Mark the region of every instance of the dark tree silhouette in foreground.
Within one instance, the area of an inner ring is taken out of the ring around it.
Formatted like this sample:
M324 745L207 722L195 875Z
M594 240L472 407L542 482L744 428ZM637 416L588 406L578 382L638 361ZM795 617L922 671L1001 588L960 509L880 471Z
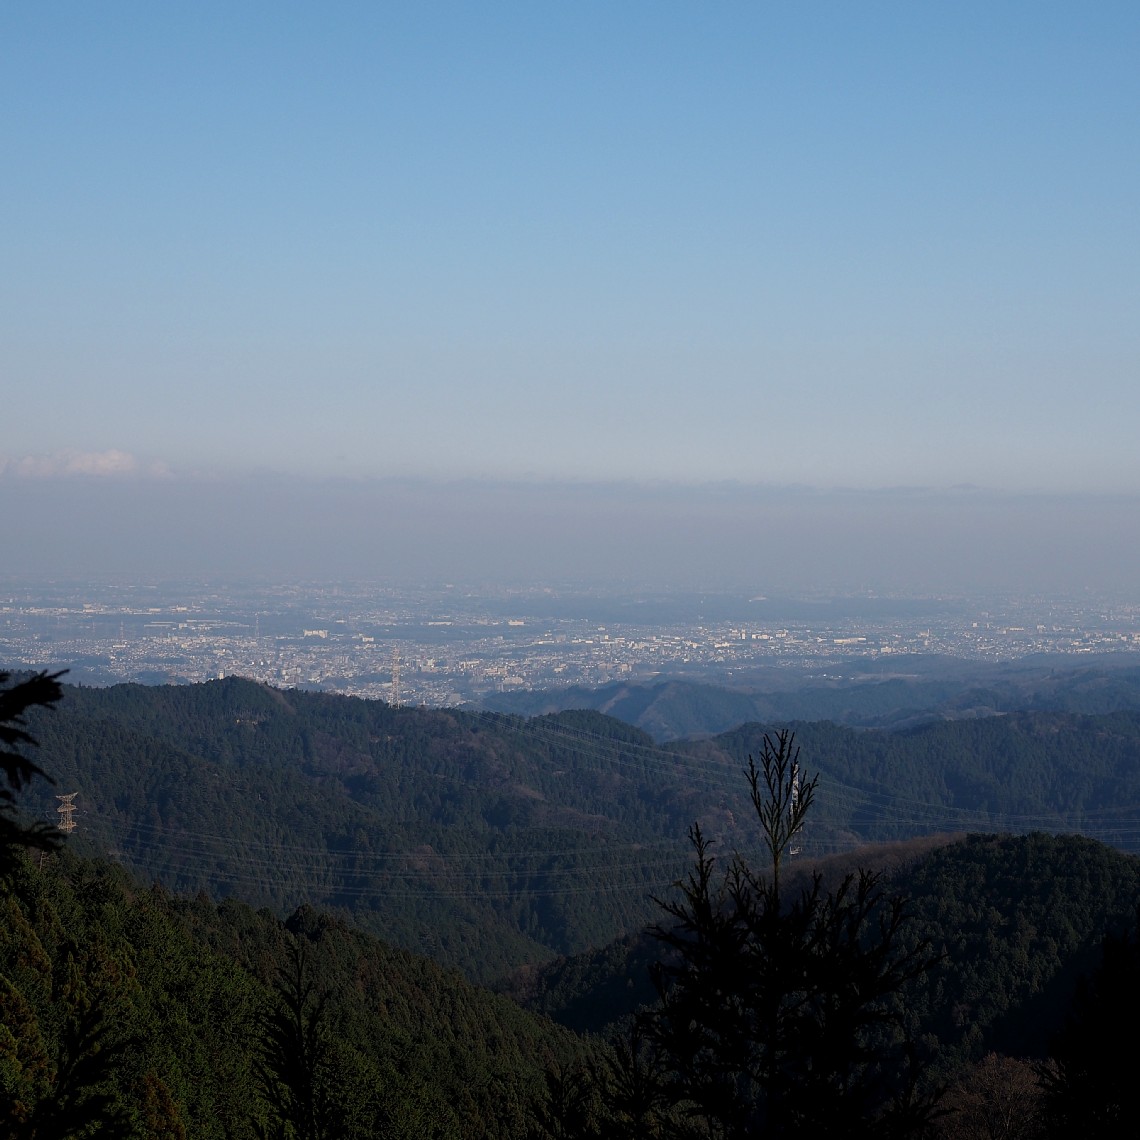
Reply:
M1140 1022L1140 914L1135 933L1109 934L1104 941L1101 962L1092 977L1080 979L1065 1025L1052 1041L1050 1062L1041 1068L1047 1130L1052 1136L1110 1138L1136 1137L1140 1122L1140 1083L1137 1079L1140 1049L1137 1043L1137 1027Z
M112 1076L127 1054L139 1045L138 1039L118 1032L108 1011L108 988L97 963L98 951L85 952L66 942L60 948L62 966L53 985L56 1026L53 1057L42 1057L43 1085L25 1102L13 1087L0 1089L0 1135L17 1140L67 1140L80 1137L123 1136L129 1129L128 1115L112 1087ZM50 707L63 696L57 674L41 672L0 690L0 768L5 782L0 787L0 881L10 884L25 849L54 850L62 840L57 830L44 823L23 824L16 815L16 795L37 777L50 780L46 773L19 750L37 745L27 730L26 714L29 709ZM34 1028L35 1016L7 979L0 979L13 1010L21 1003L24 1019ZM0 686L6 686L10 675L0 672Z
M16 816L16 796L37 777L50 780L46 773L19 750L36 746L36 741L26 730L26 712L31 708L52 706L63 694L56 674L41 672L8 687L9 673L0 672L0 771L4 779L0 786L0 879L9 877L17 865L20 851L26 848L53 850L60 842L59 832L45 823L22 824Z
M785 731L766 738L759 767L750 758L747 773L752 801L772 861L769 874L757 874L738 853L721 872L709 842L696 824L689 832L697 863L680 888L680 899L657 900L669 919L652 930L668 952L654 973L660 1004L641 1018L640 1029L663 1068L666 1096L698 1135L709 1137L881 1137L918 1135L937 1113L938 1092L918 1093L921 1068L905 1035L897 996L906 984L931 968L937 960L926 943L904 945L903 931L908 919L903 899L885 895L878 875L865 870L845 878L835 891L825 892L819 876L791 902L781 897L781 867L814 800L818 777L802 781L793 734Z

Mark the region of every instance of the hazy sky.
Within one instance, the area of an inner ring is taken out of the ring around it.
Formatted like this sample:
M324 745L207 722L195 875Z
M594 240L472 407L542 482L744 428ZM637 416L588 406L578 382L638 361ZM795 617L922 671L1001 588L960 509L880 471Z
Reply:
M1136 441L1140 337L1140 5L1129 3L505 3L62 3L6 4L1 14L0 342L5 379L0 454L5 460L118 450L177 470L261 468L291 473L759 481L834 486L979 483L988 487L1140 491Z
M480 585L593 583L635 593L643 586L769 594L863 591L965 595L1105 592L1136 603L1140 542L1140 497L1004 494L968 490L841 492L720 485L702 486L530 482L318 479L269 475L215 479L0 477L0 511L6 548L0 563L0 583L6 575L71 578L95 574L134 580L249 577L274 580L425 580Z
M644 565L662 533L699 542L715 487L686 500L684 486L733 481L743 513L709 515L731 529L773 523L755 508L773 488L851 493L827 518L868 534L886 517L901 542L945 515L859 494L897 487L984 488L989 515L954 506L956 544L989 527L994 541L1051 518L1019 495L1140 495L1140 4L1130 3L548 3L43 3L0 9L0 155L0 522L24 517L37 495L89 502L84 524L107 536L148 510L171 526L180 511L225 517L231 500L269 512L296 493L314 520L343 514L346 535L419 505L426 529L466 521L475 547L517 508L569 536L579 516L622 538ZM1114 499L1103 541L1134 541L1138 499ZM42 561L64 536L11 531L22 558ZM283 507L276 533L308 541ZM137 529L117 544L124 560L147 536Z

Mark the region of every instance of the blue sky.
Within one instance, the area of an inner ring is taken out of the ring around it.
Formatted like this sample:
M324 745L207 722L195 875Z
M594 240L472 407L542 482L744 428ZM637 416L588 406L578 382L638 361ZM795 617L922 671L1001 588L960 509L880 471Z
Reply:
M46 2L0 11L0 210L1 463L9 475L206 473L764 484L862 488L973 485L1009 491L1140 493L1137 386L1140 369L1140 9L1133 3L777 4L594 3L88 4Z

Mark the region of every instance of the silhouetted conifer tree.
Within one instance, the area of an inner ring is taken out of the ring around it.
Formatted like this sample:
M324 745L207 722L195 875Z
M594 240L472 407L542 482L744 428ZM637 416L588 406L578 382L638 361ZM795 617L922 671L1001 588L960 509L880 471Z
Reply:
M1140 1022L1140 914L1136 932L1105 937L1101 962L1092 977L1080 980L1065 1025L1052 1042L1050 1063L1040 1070L1045 1093L1045 1114L1050 1136L1063 1137L1081 1136L1096 1140L1135 1138L1140 1130L1140 1046L1137 1042L1137 1026Z
M675 900L658 900L669 920L652 931L669 952L654 973L660 1004L641 1018L641 1028L660 1065L664 1095L706 1137L884 1137L917 1135L937 1113L937 1095L919 1090L917 1061L905 1037L896 998L903 986L936 962L927 943L905 946L901 935L908 918L903 899L884 895L878 875L864 871L848 876L835 891L825 892L819 878L790 903L781 897L781 866L812 804L818 779L801 780L793 735L783 732L766 740L759 768L750 758L747 774L753 803L771 859L771 872L759 875L737 854L720 872L709 842L696 824L689 832L697 861Z
M105 995L98 991L96 971L68 951L64 975L57 982L61 1018L54 1058L48 1055L32 1008L7 978L0 978L0 1071L0 1134L16 1140L62 1139L84 1136L117 1136L125 1134L128 1116L111 1086L111 1078L124 1055L136 1041L117 1032L107 1017ZM37 745L26 729L26 713L30 708L51 706L62 697L58 676L41 672L0 691L0 767L6 786L0 785L0 881L12 877L24 848L54 849L60 841L59 832L44 823L23 824L15 816L16 795L36 777L50 778L19 750ZM0 672L0 686L7 685L9 674Z
M20 748L35 747L36 742L26 730L26 711L36 707L50 707L63 695L57 678L61 675L41 672L9 687L0 688L0 772L4 776L0 788L0 878L7 878L15 868L19 850L30 847L49 851L59 843L59 833L45 823L21 824L15 815L16 795L37 777L50 779L43 770L21 753ZM0 686L7 686L10 674L0 672Z

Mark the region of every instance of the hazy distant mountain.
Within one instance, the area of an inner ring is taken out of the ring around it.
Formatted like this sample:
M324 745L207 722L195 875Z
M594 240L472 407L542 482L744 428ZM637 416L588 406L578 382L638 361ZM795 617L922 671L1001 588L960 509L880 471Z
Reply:
M978 717L1019 710L1056 711L1091 714L1140 709L1140 668L1133 658L1113 657L1076 668L1066 658L1033 659L993 664L945 658L913 658L902 670L898 663L851 662L842 675L807 675L792 669L769 669L755 679L728 686L675 678L648 684L615 683L595 688L576 686L556 690L491 694L482 701L485 708L534 716L575 708L591 708L635 725L660 742L723 732L751 720L770 724L821 719L861 727L902 727L928 720Z

